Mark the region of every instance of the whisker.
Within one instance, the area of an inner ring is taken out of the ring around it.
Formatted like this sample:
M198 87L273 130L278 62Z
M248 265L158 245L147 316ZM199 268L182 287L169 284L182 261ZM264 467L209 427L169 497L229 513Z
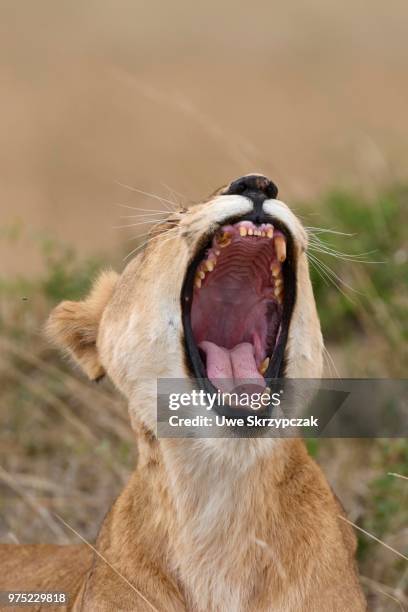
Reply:
M335 373L335 377L338 378L340 378L340 376L336 366L334 360L331 355L326 346L324 344L323 349L324 353L326 356L329 363L331 363L331 365Z
M348 253L337 250L327 243L321 240L316 236L311 236L309 242L318 246L323 249L325 249L331 252L338 253L344 255L355 257L358 257L364 255L370 254L375 251L371 250L371 251L364 252L356 254L352 253Z
M365 296L365 294L357 290L347 283L335 272L326 263L321 260L318 260L322 267L327 270L327 273L337 280L340 283L351 291L359 295L364 296ZM316 259L319 259L316 257L315 255Z
M132 236L126 239L126 241L140 240L140 239L145 237L150 236L150 238L149 240L156 237L155 235L152 235L152 230L153 232L154 228L151 228L149 231L142 234L138 234L134 236ZM163 235L168 232L163 232L159 235L163 236Z
M346 258L352 258L360 260L365 257L373 254L379 251L376 249L364 252L356 253L351 253L343 252L339 250L333 248L325 243L321 241L310 239L309 243L313 248L318 249L328 254L337 255ZM371 263L371 260L367 260L367 263ZM376 261L372 263L377 263Z
M328 370L328 374L330 378L333 378L333 372L331 364L327 357L327 356L323 350L323 354L324 362L327 366Z
M314 245L315 244L309 244L309 250L314 252L319 253L330 256L345 262L367 264L383 264L387 262L383 261L375 261L371 260L363 259L363 254L358 255L354 257L348 254L343 254L335 252L331 252ZM369 253L373 253L377 251L372 251Z
M114 205L136 211L151 212L161 212L164 214L169 214L170 211L167 208L160 211L156 209L149 209L132 206L128 204L122 203L114 203Z
M167 184L163 182L160 183L163 185L174 197L174 195L178 195L180 198L185 200L186 198L187 197L176 190L172 187L171 187Z
M315 269L318 271L323 281L325 281L327 285L333 284L331 279L327 272L325 271L321 265L321 263L319 259L310 253L308 253L308 257L312 265L314 264Z
M163 204L167 203L173 207L169 210L174 210L175 207L177 207L177 203L160 196L159 195L144 191L126 184L122 183L118 181L115 181L116 184L129 190L152 198L157 200L163 203Z
M168 216L169 215L169 211L165 211L161 212L162 211L158 212L142 213L135 215L121 215L120 218L131 218L146 217L151 216L166 215Z
M158 238L162 238L163 234L159 234L161 235L156 235L152 236L147 240L143 243L134 249L123 258L123 261L125 261L134 254L136 253L144 247L150 242L154 239ZM168 233L178 229L178 227L173 227L175 228L171 228L165 232L165 234L169 234ZM168 240L169 238L165 239ZM164 240L163 243L165 242Z
M316 266L315 262L311 259L310 258L309 262L314 269L315 269L317 273L323 281L327 287L328 286L331 285L330 284L323 275L319 268Z
M125 261L135 254L150 242L151 238L150 238L134 249L123 258L123 261Z
M319 267L321 271L335 288L337 288L342 295L351 302L356 305L356 301L351 298L348 294L344 292L338 282L336 282L337 275L327 266L320 260L315 256L308 252L308 257L314 260L315 264ZM338 280L343 283L343 284L353 291L358 292L349 286L341 279Z
M124 225L117 226L113 226L113 229L122 229L129 228L142 225L150 224L152 223L159 224L163 221L159 220L158 222L155 218L150 220L146 220L135 223Z
M128 240L134 240L142 238L146 236L152 236L150 237L155 239L156 235L152 233L157 225L159 225L159 223L155 223L157 224L151 228L146 232L142 234L138 234L127 239ZM177 228L173 227L167 228L169 229L163 230L160 234L160 236L164 236L170 231Z
M356 260L361 261L361 258L365 257L374 253L378 252L378 250L372 250L360 253L355 254L351 253L346 253L335 249L331 246L316 236L311 236L310 239L309 244L313 245L313 247L316 250L320 249L321 251L334 256L339 256L339 258L355 259ZM364 263L385 263L383 262L375 262L367 259Z
M315 255L308 253L309 256L313 258L315 262L323 268L332 279L337 279L337 281L350 290L357 294L364 296L364 294L355 289L345 281L329 266Z
M134 249L128 254L124 257L123 261L124 261L141 250L149 244L154 238L158 238L158 236L154 236L152 237L151 237L139 246ZM167 239L163 241L163 243L167 241L169 239Z
M323 228L311 226L305 226L305 228L308 232L309 233L313 234L318 233L327 233L344 236L351 237L353 237L357 235L354 233L347 233L336 230L335 230L328 228ZM310 232L308 231L311 230Z

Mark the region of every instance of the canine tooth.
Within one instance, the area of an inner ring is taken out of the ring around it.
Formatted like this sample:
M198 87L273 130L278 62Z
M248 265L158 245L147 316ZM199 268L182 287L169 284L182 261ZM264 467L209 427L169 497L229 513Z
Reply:
M241 237L243 237L247 236L247 229L243 226L242 225L239 229L239 230Z
M266 357L262 362L259 367L259 371L262 376L266 371L269 365L270 359L269 357Z
M269 228L267 231L267 236L268 238L272 238L273 236L273 232L274 234L273 228Z
M279 235L275 237L275 248L277 256L278 259L281 263L285 261L286 257L286 243L285 238L281 235Z
M272 277L276 278L280 275L281 269L281 267L279 263L272 263L271 266Z
M265 237L266 236L265 231L262 231L261 234L262 237Z

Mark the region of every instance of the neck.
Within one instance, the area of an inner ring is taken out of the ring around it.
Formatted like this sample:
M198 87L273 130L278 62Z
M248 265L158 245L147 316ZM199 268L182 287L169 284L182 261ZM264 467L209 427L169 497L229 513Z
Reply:
M282 562L275 558L279 547L276 537L274 519L279 523L281 508L280 483L293 476L288 472L299 467L299 461L307 457L302 442L291 440L214 440L210 441L174 440L160 440L155 451L162 476L156 481L155 506L159 505L163 511L163 525L168 536L168 552L173 570L180 580L185 597L194 610L239 610L245 608L254 595L254 584L263 593L262 583L267 579L271 588L273 582L282 582L282 575L275 571L273 576L264 570L273 564L278 569ZM139 467L148 466L152 456L150 450ZM275 583L275 592L282 587Z

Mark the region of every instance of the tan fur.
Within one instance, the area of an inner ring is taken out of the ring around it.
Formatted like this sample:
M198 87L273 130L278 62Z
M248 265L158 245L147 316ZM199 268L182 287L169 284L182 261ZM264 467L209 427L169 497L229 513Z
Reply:
M61 548L0 547L1 588L44 588L68 590L72 599L68 609L99 612L115 610L217 612L359 612L367 609L354 565L355 535L339 516L343 512L319 468L308 455L301 439L272 439L157 439L155 434L156 378L188 376L183 352L180 294L186 268L205 234L217 228L227 217L249 213L253 203L240 196L225 196L218 192L210 201L171 215L171 219L158 230L144 252L134 259L119 278L111 274L102 276L85 302L64 302L52 312L47 329L55 342L68 351L92 379L106 372L128 399L132 425L138 437L139 459L136 471L104 521L95 546L105 561L84 546L64 555ZM299 221L284 203L267 199L263 208L286 224L293 237L296 251L297 299L292 318L286 352L288 377L321 377L323 344L307 266L307 236Z

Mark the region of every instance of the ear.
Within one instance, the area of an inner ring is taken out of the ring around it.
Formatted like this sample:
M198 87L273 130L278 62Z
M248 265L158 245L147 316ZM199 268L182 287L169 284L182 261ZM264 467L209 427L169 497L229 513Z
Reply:
M100 274L86 299L78 302L72 301L65 301L58 305L51 313L46 324L46 334L53 343L70 354L81 367L91 380L97 380L104 376L105 372L99 359L96 344L99 326L103 312L112 295L118 280L119 275L112 271L105 271Z

